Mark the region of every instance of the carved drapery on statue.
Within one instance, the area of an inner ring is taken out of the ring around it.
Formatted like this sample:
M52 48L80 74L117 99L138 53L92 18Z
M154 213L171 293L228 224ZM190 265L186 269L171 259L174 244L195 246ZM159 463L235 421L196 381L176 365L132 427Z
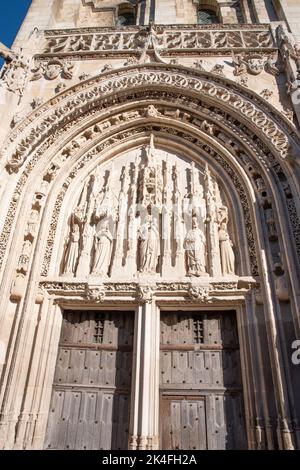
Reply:
M153 134L149 144L144 147L129 151L110 162L100 165L93 173L83 187L76 207L71 215L62 266L62 274L69 276L84 277L88 275L101 278L109 276L124 277L135 277L139 274L169 277L176 276L229 276L235 274L235 257L230 235L230 227L229 212L216 179L211 173L208 167L202 168L183 156L155 148Z
M152 218L152 216L148 214L146 221L140 228L138 233L139 243L140 245L139 250L139 254L140 264L139 271L142 273L155 273L157 268L158 260L160 253L160 236L159 232L156 218Z
M64 270L64 274L70 275L75 274L77 266L78 258L80 250L81 234L82 225L83 221L81 219L82 215L82 211L78 207L71 216L70 225L70 232L67 244L65 256Z
M109 226L108 222L105 222L100 230L95 237L95 246L94 265L92 270L92 274L97 276L104 277L107 275L109 266L110 265L111 249L113 238L112 234L110 233Z
M186 253L186 257L187 269L188 275L193 276L200 276L207 275L206 270L206 254L205 237L203 232L198 226L198 222L196 217L193 217L192 222L192 229L188 231L185 239L184 246Z

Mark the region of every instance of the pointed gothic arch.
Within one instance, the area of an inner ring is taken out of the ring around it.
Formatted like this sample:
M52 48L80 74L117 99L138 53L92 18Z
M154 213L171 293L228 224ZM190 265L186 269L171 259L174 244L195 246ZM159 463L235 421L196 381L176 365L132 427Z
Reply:
M132 75L133 68L129 67L125 76L119 77L118 72L109 72L70 89L44 105L23 122L11 135L5 153L7 157L9 171L18 171L26 162L27 166L21 180L28 174L42 149L47 149L45 158L48 166L52 156L68 160L67 155L77 148L81 152L80 145L94 140L90 137L98 134L93 131L93 126L105 112L107 106L110 106L119 99L121 109L126 113L126 95L133 99L137 109L146 101L145 84L150 94L149 103L161 100L166 91L162 91L162 86L172 86L169 96L173 109L177 107L176 100L182 101L183 113L188 110L191 115L192 127L202 126L204 137L216 140L213 129L214 127L219 143L229 149L234 149L244 168L252 177L254 183L257 179L260 171L265 172L267 179L270 179L264 167L275 168L282 187L289 200L293 190L287 182L293 178L293 172L298 170L292 168L290 162L297 151L298 136L289 123L278 116L276 111L259 97L252 96L252 102L248 92L241 93L242 88L236 85L229 89L224 88L225 79L202 72L192 74L203 79L190 78L191 71L182 67L177 69L178 75L167 75L165 65L143 66L140 75ZM15 138L19 139L18 150L12 157L9 152L9 142L15 142ZM85 119L82 114L78 115L77 106L83 114L82 101L89 101L89 110ZM97 113L90 106L97 106L100 88L102 89L102 100L101 112ZM67 120L67 127L64 132L61 121L65 118L64 111L70 108L71 112ZM58 146L53 133L56 129L63 133ZM178 96L183 86L187 91L185 98ZM120 129L128 127L128 123L115 122ZM113 126L108 120L104 120L108 127L108 137ZM93 86L100 81L105 83L102 88ZM295 210L290 215L295 227ZM247 152L251 153L252 163L246 156ZM28 152L33 156L27 163ZM279 190L273 180L274 191ZM128 109L134 108L132 100ZM101 139L107 137L100 131ZM81 143L76 142L79 133ZM274 194L276 202L281 199ZM241 125L237 119L245 120ZM126 92L122 91L126 82ZM42 122L35 124L43 116ZM75 149L70 150L70 146L75 145ZM286 202L291 207L291 199ZM89 114L97 118L88 118ZM63 103L59 109L56 105ZM248 122L251 116L250 128ZM256 106L259 101L260 109ZM142 115L139 120L143 122ZM204 122L207 129L203 128ZM103 95L108 95L107 99Z
M25 290L17 282L11 292L8 284L3 285L2 296L4 304L10 295L26 310L40 296L43 301L46 292L58 292L57 297L65 289L82 296L87 288L83 285L64 288L64 281L55 269L62 254L62 229L70 214L69 202L74 204L74 192L98 163L118 155L131 148L145 144L151 132L155 134L159 147L182 151L186 147L190 159L199 162L207 162L224 182L227 197L237 209L235 220L235 232L240 227L241 241L240 249L247 247L248 252L242 262L241 277L253 277L247 282L251 285L259 275L261 286L257 293L246 288L247 280L243 279L241 289L245 288L242 302L248 303L247 312L256 301L261 305L259 297L265 298L266 321L275 322L273 302L284 301L288 289L293 309L298 297L296 248L300 248L297 222L296 187L293 173L300 170L293 164L299 150L299 136L291 124L263 99L222 77L200 71L159 64L148 64L110 71L66 90L33 112L12 132L4 149L7 168L11 173L12 184L6 189L12 196L2 236L1 255L11 257L6 259L6 279L14 279L24 240L32 240L33 250L28 252L28 269L21 271L21 282L27 275L31 278ZM267 335L273 346L274 373L273 379L279 415L283 421L284 433L293 414L294 396L287 396L281 372L282 360L276 348L271 328ZM285 276L285 285L278 283L272 274L275 253L271 251L268 239L277 243L282 255L279 277ZM32 234L32 239L25 234L32 208L39 212L38 233ZM15 394L13 385L4 392L4 410L9 409ZM280 231L275 242L268 233L268 225L280 223ZM15 361L25 344L21 340L13 355L16 368L22 367L22 362ZM27 400L29 395L25 393L24 403L19 405L19 411L24 413L31 406ZM251 396L251 374L248 370L246 395ZM27 215L14 234L21 213ZM237 284L233 305L240 302ZM271 255L268 263L262 255L265 250ZM13 366L7 377L4 373L4 381L12 379ZM38 282L45 292L37 295ZM285 214L281 222L277 216L278 212ZM248 420L252 420L255 413L248 412ZM270 208L274 213L274 217L269 218ZM265 416L266 409L260 412Z

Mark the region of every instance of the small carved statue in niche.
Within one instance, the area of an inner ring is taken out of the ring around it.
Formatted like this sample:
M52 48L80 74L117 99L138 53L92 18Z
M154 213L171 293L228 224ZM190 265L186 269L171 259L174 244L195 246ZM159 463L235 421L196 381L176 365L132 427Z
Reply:
M32 209L28 223L27 227L27 231L26 234L29 234L33 236L36 234L39 220L39 214L38 210L34 209Z
M138 233L139 244L140 264L140 272L145 273L155 273L160 252L160 241L159 232L157 224L157 219L152 217L151 215L148 215L145 223L140 226Z
M188 276L200 276L207 275L206 268L206 261L205 257L206 253L205 242L205 237L203 231L199 227L197 218L193 216L192 221L192 229L188 231L184 241L184 248L186 251L186 259L188 271Z
M221 222L219 229L219 237L220 253L222 273L224 275L235 275L235 258L233 250L232 245L227 229L227 222Z
M80 226L74 214L72 214L71 219L71 231L67 245L65 256L64 268L63 273L67 275L75 275L79 253L81 233L80 232Z
M270 240L277 240L278 237L277 232L276 223L273 210L272 208L267 208L269 209L265 209L265 213L267 226L268 230L268 236Z
M92 274L103 277L107 276L110 263L111 256L111 252L113 237L110 231L109 226L109 221L104 221L99 231L95 236L95 251L94 262L92 272Z
M18 266L18 271L20 271L24 273L27 273L30 259L30 257L32 250L32 245L31 241L27 240L26 239L23 245L22 252L19 259Z
M223 222L226 226L228 222L228 210L227 206L221 205L222 206L218 207L217 219L220 226ZM219 200L221 200L220 198L220 194L219 196Z

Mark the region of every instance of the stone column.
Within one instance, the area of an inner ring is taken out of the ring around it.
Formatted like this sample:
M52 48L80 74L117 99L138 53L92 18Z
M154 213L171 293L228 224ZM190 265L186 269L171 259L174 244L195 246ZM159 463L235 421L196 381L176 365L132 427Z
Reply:
M283 359L282 348L278 338L278 334L276 322L277 313L276 310L276 303L273 298L271 286L272 285L267 265L265 250L262 247L261 251L262 277L264 284L264 293L263 297L264 301L264 309L270 357L275 393L277 408L277 414L278 418L277 431L278 440L280 449L289 450L295 449L294 448L292 433L290 426L290 418L289 399L287 391L287 386Z
M172 175L172 169L170 163L168 159L166 159L163 178L164 177L163 201L162 214L162 221L161 234L163 242L162 274L164 276L169 274L171 269L171 239L172 235L171 233L172 215L173 217L172 208L171 179Z
M29 375L28 384L21 416L23 416L23 423L18 422L15 448L24 449L42 449L48 420L48 415L52 391L53 381L55 370L59 339L61 330L62 316L59 306L54 304L52 298L45 298L41 307L40 319L36 337L36 347L33 356L31 369Z
M131 403L131 414L130 431L129 448L133 450L150 450L159 448L159 338L159 309L156 307L151 288L147 285L140 287L140 295L141 303L136 311L135 328L134 361L132 394Z

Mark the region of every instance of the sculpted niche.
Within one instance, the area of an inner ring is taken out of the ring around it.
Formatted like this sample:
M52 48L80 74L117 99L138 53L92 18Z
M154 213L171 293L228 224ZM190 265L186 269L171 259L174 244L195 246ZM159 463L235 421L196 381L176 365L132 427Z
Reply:
M172 278L217 277L236 276L234 246L230 232L230 216L218 183L207 165L202 168L184 156L155 148L154 136L150 135L148 145L130 151L96 168L82 189L76 206L70 215L61 268L61 275L69 277L92 277L102 279L109 277L133 278L151 276Z

